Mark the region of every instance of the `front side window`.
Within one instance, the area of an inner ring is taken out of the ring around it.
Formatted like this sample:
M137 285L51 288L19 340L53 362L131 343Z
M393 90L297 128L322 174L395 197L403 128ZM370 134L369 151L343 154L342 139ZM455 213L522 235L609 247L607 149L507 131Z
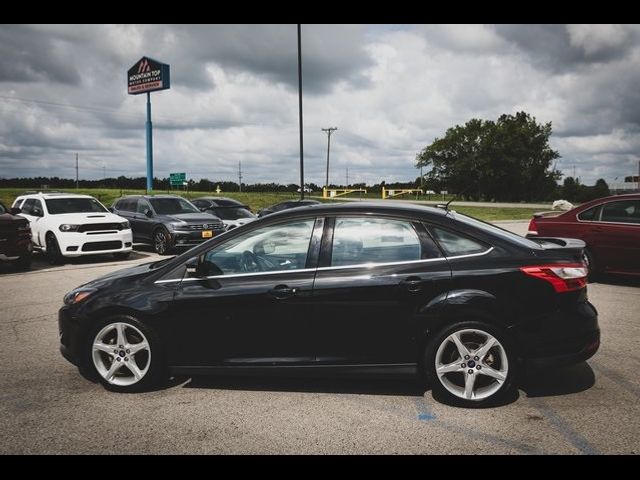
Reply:
M344 266L374 263L388 263L419 260L422 258L420 239L410 222L378 218L354 218L337 218L335 223L332 248L331 266Z
M245 233L217 246L205 254L203 265L204 272L208 276L281 271L304 269L306 264L307 255L315 221L314 219L308 219L264 227Z
M55 199L49 199L45 200L49 214L55 215L58 214L81 213L104 213L109 211L104 206L94 198L57 198Z
M138 213L145 214L147 210L150 210L149 204L144 200L140 198L137 202L137 208L136 212Z
M432 227L432 231L436 239L440 245L446 256L454 256L475 254L487 251L490 247L483 243L465 236L456 232L438 227Z
M31 215L32 213L32 209L35 203L35 199L26 199L23 204L21 208L21 212L25 214Z
M626 223L636 223L640 224L640 200L628 200L624 201L610 202L604 205L602 210L601 221L605 222Z
M159 215L173 215L177 214L200 213L200 211L189 202L181 198L153 198L149 200L155 212Z

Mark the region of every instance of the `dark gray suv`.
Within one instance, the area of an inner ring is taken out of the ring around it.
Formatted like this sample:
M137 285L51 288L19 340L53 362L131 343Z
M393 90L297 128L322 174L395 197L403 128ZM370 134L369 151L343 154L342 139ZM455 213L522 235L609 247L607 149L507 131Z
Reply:
M201 213L192 203L181 197L173 195L135 195L123 197L116 200L111 208L112 212L127 219L131 225L134 242L151 244L157 253L162 255L169 254L178 247L191 247L220 234L225 231L223 223L219 218L210 214Z

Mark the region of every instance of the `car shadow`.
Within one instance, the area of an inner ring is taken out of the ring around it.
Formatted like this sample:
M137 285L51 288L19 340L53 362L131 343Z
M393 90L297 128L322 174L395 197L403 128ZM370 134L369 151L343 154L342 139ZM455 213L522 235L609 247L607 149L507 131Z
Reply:
M344 394L407 396L422 396L426 389L418 379L413 377L406 377L390 379L355 378L335 378L271 377L253 377L248 376L236 377L194 376L192 377L179 377L187 381L181 387L186 388L213 389L257 391ZM174 383L179 378L174 376Z
M595 375L593 370L587 362L582 362L575 365L552 369L534 372L529 372L525 378L520 382L520 388L529 398L556 396L566 395L586 391L595 385Z
M623 275L609 274L599 274L595 280L590 282L590 283L611 285L615 286L619 286L640 287L640 276Z

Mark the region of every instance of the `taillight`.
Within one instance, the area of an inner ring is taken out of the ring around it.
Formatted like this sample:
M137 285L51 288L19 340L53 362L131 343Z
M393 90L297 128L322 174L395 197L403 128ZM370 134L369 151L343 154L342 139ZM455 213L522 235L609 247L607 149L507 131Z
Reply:
M521 267L520 270L527 275L550 282L556 292L560 293L578 290L584 288L587 284L588 271L584 264L580 263L574 263L570 264L552 264Z
M537 226L535 217L531 219L531 220L528 227L528 234L534 235L538 235L538 228Z

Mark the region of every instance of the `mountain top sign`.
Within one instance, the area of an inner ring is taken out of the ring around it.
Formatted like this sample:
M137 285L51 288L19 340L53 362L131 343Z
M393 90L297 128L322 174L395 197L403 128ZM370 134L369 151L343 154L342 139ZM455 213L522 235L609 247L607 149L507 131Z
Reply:
M128 89L128 93L134 95L154 91L168 89L170 88L170 69L168 64L164 64L148 57L143 57L127 71Z

